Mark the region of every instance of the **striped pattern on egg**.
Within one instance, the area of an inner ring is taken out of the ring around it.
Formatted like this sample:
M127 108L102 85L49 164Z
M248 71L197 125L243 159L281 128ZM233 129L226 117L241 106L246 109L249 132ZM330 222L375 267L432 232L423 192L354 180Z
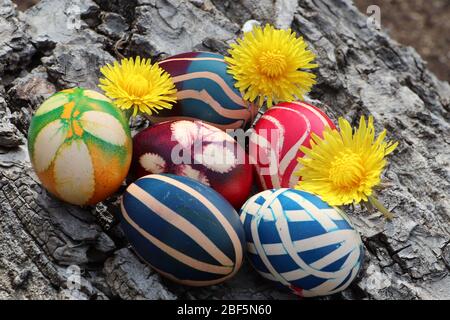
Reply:
M267 110L255 124L250 137L250 149L249 153L257 173L258 177L258 183L262 189L281 188L292 188L298 183L299 177L295 174L300 168L297 158L304 156L303 152L299 149L301 146L310 147L310 141L312 133L314 133L321 137L325 127L335 128L334 124L325 114L325 113L316 107L303 102L284 102L276 105Z
M205 286L220 283L233 276L239 269L242 263L243 257L244 232L237 213L225 199L212 189L191 178L166 174L156 174L142 177L128 187L123 197L121 205L122 212L121 221L122 229L136 252L154 269L162 275L178 283L193 286Z
M171 75L177 89L177 103L170 109L160 110L158 114L150 117L153 122L159 122L169 120L202 120L223 130L240 128L245 129L250 127L257 113L257 106L243 100L241 93L234 86L235 80L227 71L227 66L222 55L205 52L190 52L173 56L159 62L159 66Z
M358 233L344 213L340 210L330 206L315 195L294 189L283 188L279 189L266 190L250 198L243 206L240 213L246 236L248 257L255 268L264 278L285 286L291 289L295 294L305 297L328 295L341 291L348 287L358 274L363 260L364 248Z

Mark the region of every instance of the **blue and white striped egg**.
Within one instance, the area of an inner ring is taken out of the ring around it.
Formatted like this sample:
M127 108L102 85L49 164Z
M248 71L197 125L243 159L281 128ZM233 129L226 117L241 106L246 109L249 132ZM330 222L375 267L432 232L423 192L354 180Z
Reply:
M241 93L235 86L235 81L232 75L228 73L228 66L223 55L207 52L186 52L168 58L159 62L159 66L169 73L177 89L177 102L169 109L159 110L157 116L147 117L154 123L170 120L201 120L222 130L235 129L248 129L252 123L258 111L257 105L245 101Z
M123 230L135 251L154 269L162 275L178 283L193 286L205 286L219 283L233 276L238 270L242 264L245 235L238 214L230 204L219 194L209 187L191 178L169 174L154 174L140 178L129 186L123 196L121 206L122 215L121 224Z
M244 226L246 236L248 256L252 264L263 277L289 287L295 294L305 297L319 296L332 294L346 289L357 275L363 260L363 246L359 235L343 212L329 205L316 196L309 193L293 189L284 188L278 189L266 190L250 198L241 209L241 220Z

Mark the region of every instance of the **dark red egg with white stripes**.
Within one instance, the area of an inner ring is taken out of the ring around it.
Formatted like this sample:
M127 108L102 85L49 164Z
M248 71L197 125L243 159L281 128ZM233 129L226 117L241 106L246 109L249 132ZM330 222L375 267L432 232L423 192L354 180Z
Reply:
M310 147L311 135L314 133L321 137L325 127L335 128L333 122L319 108L303 102L285 102L276 105L267 110L257 122L254 127L251 135L250 144L250 152L251 161L254 165L258 176L258 183L262 189L285 188L292 188L297 184L299 177L295 174L299 169L300 165L296 159L305 156L300 149L301 146Z
M151 174L169 173L192 178L212 188L218 192L236 208L240 208L249 196L253 180L252 167L248 160L248 156L241 146L227 133L202 121L177 120L175 121L168 121L156 124L138 133L133 140L133 156L132 169L136 178Z

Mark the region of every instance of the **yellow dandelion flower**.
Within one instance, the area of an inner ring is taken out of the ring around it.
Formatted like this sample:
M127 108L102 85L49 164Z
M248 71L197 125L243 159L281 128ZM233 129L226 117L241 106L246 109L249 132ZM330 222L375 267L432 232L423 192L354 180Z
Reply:
M142 59L138 56L135 60L132 58L121 60L120 65L116 60L113 65L108 64L100 69L105 78L101 78L99 87L103 90L108 97L112 99L119 108L126 110L133 108L133 117L139 112L151 115L154 111L156 113L165 108L170 109L176 101L176 88L169 74L162 69L157 63L151 64L150 59Z
M301 151L306 155L297 161L303 166L297 173L301 178L296 188L311 192L319 196L330 205L341 205L368 201L387 216L391 215L373 195L373 188L380 184L380 176L386 164L385 156L391 153L397 147L398 142L385 141L386 129L375 139L375 132L372 115L366 124L365 117L361 117L359 126L354 132L349 122L343 118L339 119L340 131L326 127L322 139L316 135L312 135L311 148L302 147Z
M243 94L245 100L252 102L257 100L260 107L266 99L268 108L280 101L291 101L297 99L302 99L315 83L315 75L304 70L315 68L319 65L311 63L315 58L314 53L307 49L307 45L302 37L296 37L295 31L287 30L278 30L267 24L264 28L257 26L251 31L244 34L242 39L238 39L236 44L231 44L230 56L224 59L229 64L228 71L236 81L235 85Z

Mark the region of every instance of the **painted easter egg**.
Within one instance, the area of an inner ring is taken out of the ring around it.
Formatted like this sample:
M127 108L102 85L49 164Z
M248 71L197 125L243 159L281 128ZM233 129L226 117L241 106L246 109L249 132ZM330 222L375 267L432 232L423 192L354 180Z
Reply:
M167 71L172 77L177 89L177 103L170 109L160 110L158 114L150 118L154 123L168 120L197 119L204 121L223 130L241 128L246 129L251 125L257 112L257 106L244 101L240 92L234 86L235 81L231 75L227 73L227 66L222 55L205 52L190 52L173 56L159 62L160 67Z
M80 88L73 88L56 93L44 102L36 111L31 121L28 136L28 146L31 162L36 173L45 188L55 196L69 203L79 205L92 205L104 200L118 189L126 176L130 167L132 152L132 141L127 120L119 109L114 106L108 98L97 92Z
M276 105L267 110L256 123L252 131L250 138L249 152L251 160L255 167L258 177L258 183L262 189L294 187L300 178L295 174L299 169L299 165L297 158L304 156L303 152L299 149L301 146L310 147L311 134L314 133L321 137L325 127L335 128L334 124L321 110L316 107L303 102L284 102Z
M134 249L150 266L162 275L172 280L182 284L194 286L205 286L219 283L233 276L241 266L243 258L244 231L237 213L223 197L211 188L191 178L167 174L156 174L142 177L128 187L122 199L121 208L122 213L121 222L122 228Z
M319 198L309 193L293 189L284 188L278 189L266 190L250 198L241 209L240 217L243 224L246 236L248 257L255 268L263 277L288 287L297 295L308 297L332 294L343 290L348 287L357 274L362 264L364 249L359 235L343 212L336 208L330 206Z
M177 175L191 177L211 187L222 195L236 208L240 208L248 198L252 185L252 167L244 150L231 136L217 128L200 121L178 120L180 121L168 121L154 125L138 133L133 140L133 170L137 178L154 173L172 173Z

